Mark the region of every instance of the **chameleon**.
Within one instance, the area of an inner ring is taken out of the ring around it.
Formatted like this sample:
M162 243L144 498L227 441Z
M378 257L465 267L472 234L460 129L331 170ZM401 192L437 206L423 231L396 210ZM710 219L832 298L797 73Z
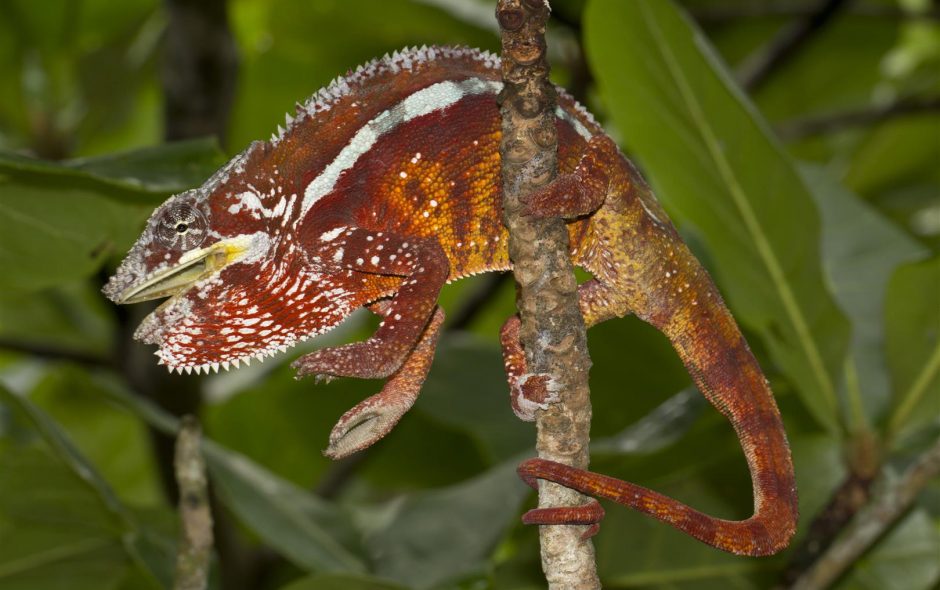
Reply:
M135 244L103 289L107 298L122 304L168 298L138 326L134 338L157 347L158 362L180 373L219 371L280 353L299 342L330 330L360 307L381 317L375 333L367 340L316 350L291 363L299 376L387 379L381 390L343 414L330 434L326 455L338 459L368 447L388 433L414 403L429 370L445 315L436 302L443 284L480 273L511 271L506 230L501 222L500 114L498 103L502 87L499 57L466 47L422 47L398 51L346 73L297 106L269 141L254 141L199 187L171 197L155 210ZM521 463L518 474L531 486L544 479L639 510L719 549L741 555L770 555L785 547L796 530L797 499L792 462L782 420L766 379L713 282L687 247L645 181L588 111L559 87L556 114L559 177L525 204L525 214L565 218L572 261L592 276L579 286L579 305L587 326L632 313L667 335L700 391L732 423L746 456L754 492L754 515L738 522L711 517L669 497L628 482L538 458ZM499 333L513 412L530 421L560 395L544 375L529 374L519 336L519 319L513 316ZM603 514L595 498L580 507L531 509L522 518L529 524L589 524L592 535Z

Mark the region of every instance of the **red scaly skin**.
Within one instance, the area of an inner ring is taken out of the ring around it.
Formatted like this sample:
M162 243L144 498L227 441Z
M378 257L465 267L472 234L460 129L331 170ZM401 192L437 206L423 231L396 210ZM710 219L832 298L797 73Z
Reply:
M170 295L170 299L143 322L135 336L160 347L156 354L170 369L206 371L269 355L332 328L356 308L367 307L384 319L370 340L308 353L294 363L299 376L389 378L381 391L345 413L331 434L327 455L341 457L371 445L387 433L414 402L430 366L444 314L435 303L442 284L473 274L510 269L501 215L499 65L495 56L465 48L424 48L405 51L368 64L313 96L269 143L256 142L200 188L171 198L154 213L145 231L104 291L121 304ZM567 218L572 260L594 276L578 290L587 326L632 313L661 330L670 339L700 390L733 424L746 455L754 486L755 515L740 523L711 518L665 496L630 483L540 459L525 461L518 472L532 486L540 478L636 508L720 549L740 554L767 555L785 547L794 531L797 509L792 463L779 412L760 369L711 280L682 241L643 180L588 113L562 91L558 107L559 178L527 204L528 214ZM518 319L510 318L501 334L513 410L526 421L558 397L547 376L528 374L518 336ZM597 524L604 513L595 502L581 508L530 510L523 521L538 524Z

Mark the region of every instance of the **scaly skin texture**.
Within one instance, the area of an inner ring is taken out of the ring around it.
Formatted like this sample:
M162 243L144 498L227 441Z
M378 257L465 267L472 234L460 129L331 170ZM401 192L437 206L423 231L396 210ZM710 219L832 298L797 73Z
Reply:
M386 434L413 404L429 369L444 313L435 303L442 284L473 274L510 269L500 210L500 117L495 96L501 87L498 59L488 54L461 48L410 49L364 66L311 98L269 143L255 142L202 187L171 198L155 212L143 234L104 291L118 303L169 295L171 299L144 321L136 336L158 346L157 357L171 369L207 371L266 356L333 327L356 308L367 307L383 318L376 333L366 341L315 351L294 362L298 376L388 378L382 390L345 414L331 433L327 455L340 458L370 445ZM700 390L733 424L746 455L754 487L755 515L740 523L711 518L669 498L629 483L539 459L526 460L518 471L530 485L542 478L643 511L721 550L750 555L766 555L784 548L794 532L797 510L792 464L779 412L760 369L711 280L682 241L643 180L589 115L562 91L558 108L559 178L526 206L528 214L567 218L572 260L594 276L578 290L587 326L632 313L658 328L670 339ZM514 412L530 421L558 394L546 376L529 374L517 336L519 320L511 318L500 333ZM531 510L523 519L533 524L598 523L603 513L595 503L580 508Z

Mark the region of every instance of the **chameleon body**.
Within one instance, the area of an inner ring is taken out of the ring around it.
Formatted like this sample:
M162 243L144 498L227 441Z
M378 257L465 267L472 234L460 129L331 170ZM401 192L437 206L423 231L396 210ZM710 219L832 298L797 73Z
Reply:
M436 47L406 50L367 64L312 96L269 142L255 142L199 188L174 196L155 211L142 235L104 291L120 304L167 296L171 297L139 326L136 338L158 346L159 362L180 372L217 370L282 351L298 341L327 331L362 306L383 317L376 333L366 341L312 352L294 363L299 375L388 378L382 390L347 412L332 431L327 455L342 457L380 440L413 404L429 368L444 315L435 302L444 283L482 272L510 270L506 231L501 222L500 123L497 96L501 88L498 57L472 49ZM528 214L567 217L572 259L594 277L579 288L580 304L587 326L633 312L669 337L701 391L733 424L746 455L754 486L755 516L743 521L717 520L643 487L540 459L527 460L519 469L525 481L549 480L638 509L722 550L760 556L781 550L793 534L797 512L793 470L780 415L760 369L709 277L687 248L637 172L587 112L561 90L558 103L559 177L547 190L532 197ZM511 318L500 333L514 412L528 421L557 395L543 376L528 374L518 336L518 319ZM602 513L594 502L582 508L530 510L523 520L539 524L596 523Z

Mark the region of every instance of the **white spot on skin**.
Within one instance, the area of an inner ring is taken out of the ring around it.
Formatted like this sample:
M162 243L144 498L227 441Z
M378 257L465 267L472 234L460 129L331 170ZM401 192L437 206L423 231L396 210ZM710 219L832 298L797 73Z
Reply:
M370 261L372 265L378 265L380 261L380 258L377 256L373 256Z
M338 248L332 257L332 260L337 263L338 263L342 260L344 253L344 249L342 248Z
M403 179L407 178L407 174L405 171L401 171L399 174L399 176Z

